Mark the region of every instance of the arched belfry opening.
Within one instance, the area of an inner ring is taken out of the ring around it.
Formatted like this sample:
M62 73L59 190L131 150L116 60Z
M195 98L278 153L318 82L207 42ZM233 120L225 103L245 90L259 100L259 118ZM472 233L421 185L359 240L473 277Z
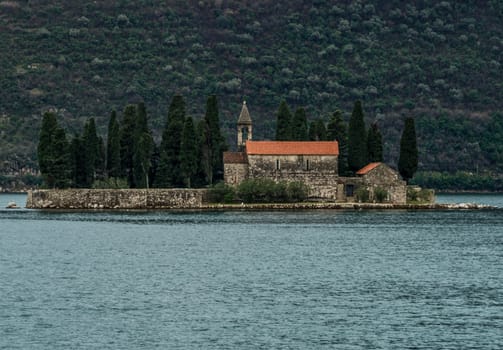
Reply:
M244 150L247 140L252 140L252 121L245 101L243 101L242 109L238 120L237 127L237 145L238 151Z

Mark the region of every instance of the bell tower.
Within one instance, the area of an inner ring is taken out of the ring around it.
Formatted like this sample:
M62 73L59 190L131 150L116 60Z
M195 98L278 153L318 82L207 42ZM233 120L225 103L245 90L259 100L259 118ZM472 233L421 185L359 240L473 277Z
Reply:
M252 121L248 109L246 105L246 101L243 101L242 109L238 120L237 127L237 145L238 151L242 151L245 149L246 141L248 140L252 140Z

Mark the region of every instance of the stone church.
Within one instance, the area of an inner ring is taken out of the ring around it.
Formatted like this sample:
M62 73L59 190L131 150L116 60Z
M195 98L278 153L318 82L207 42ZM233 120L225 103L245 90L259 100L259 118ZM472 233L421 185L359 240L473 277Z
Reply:
M375 190L379 188L386 191L388 195L387 202L401 204L406 203L406 184L395 170L383 163L372 163L359 170L354 177L339 177L338 172L338 163L339 149L337 141L253 141L253 134L252 121L246 103L244 101L237 125L237 144L238 152L224 152L223 156L224 164L224 180L226 184L236 186L246 179L271 179L277 182L282 181L290 182L297 181L302 182L309 187L309 199L337 202L351 202L356 200L355 196L358 189L363 187L368 191L370 200L373 200Z

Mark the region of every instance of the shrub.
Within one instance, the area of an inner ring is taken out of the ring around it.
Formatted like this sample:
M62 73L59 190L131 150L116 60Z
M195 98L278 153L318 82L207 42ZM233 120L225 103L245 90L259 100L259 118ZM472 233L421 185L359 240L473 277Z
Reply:
M308 194L308 187L304 184L300 182L290 182L292 183L281 182L277 183L269 179L252 179L243 181L238 187L237 192L238 198L244 202L249 203L287 202L297 202L305 200Z
M102 180L97 180L92 184L92 188L95 189L125 189L129 188L127 180L124 178L118 178L110 177L110 178Z
M208 194L210 202L219 203L229 203L233 201L235 197L235 190L233 187L226 184L222 182L220 182L210 187Z
M370 197L369 192L366 188L362 187L359 187L355 192L356 199L360 202L369 202Z
M374 191L374 200L379 203L382 203L386 201L388 197L388 192L384 189L380 187L376 187Z

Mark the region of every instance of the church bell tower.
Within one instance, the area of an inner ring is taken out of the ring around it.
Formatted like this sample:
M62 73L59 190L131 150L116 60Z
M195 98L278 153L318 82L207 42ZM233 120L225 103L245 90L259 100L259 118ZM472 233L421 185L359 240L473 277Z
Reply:
M237 145L238 151L242 151L245 149L246 141L248 140L252 140L252 121L248 109L246 105L246 101L244 101L237 125Z

